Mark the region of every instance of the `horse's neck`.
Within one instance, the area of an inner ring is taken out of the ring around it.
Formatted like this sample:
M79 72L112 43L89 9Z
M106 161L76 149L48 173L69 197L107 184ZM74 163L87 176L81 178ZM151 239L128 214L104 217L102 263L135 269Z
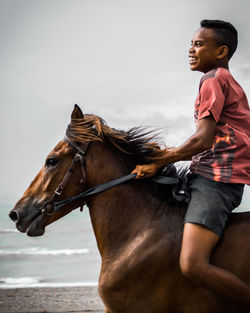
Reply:
M157 230L160 231L159 227L164 227L164 232L181 232L182 222L181 214L178 214L176 208L159 199L151 189L152 182L132 181L113 188L89 199L88 205L90 210L91 219L97 242L101 254L109 253L112 251L117 251L129 242L132 238L150 236ZM131 171L125 163L122 154L111 147L100 143L94 143L88 153L87 166L88 185L93 186L127 174Z

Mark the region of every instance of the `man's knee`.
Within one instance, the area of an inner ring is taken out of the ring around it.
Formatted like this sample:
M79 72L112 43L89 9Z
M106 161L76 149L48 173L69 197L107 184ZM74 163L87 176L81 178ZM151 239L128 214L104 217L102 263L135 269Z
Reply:
M181 271L184 276L188 279L194 283L198 285L202 283L206 270L207 267L206 264L202 264L202 263L194 259L186 257L181 257L179 261Z

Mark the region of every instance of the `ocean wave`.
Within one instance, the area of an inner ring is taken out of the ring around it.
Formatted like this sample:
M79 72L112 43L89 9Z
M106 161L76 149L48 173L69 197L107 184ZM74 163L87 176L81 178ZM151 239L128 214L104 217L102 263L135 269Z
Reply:
M0 277L0 286L10 286L29 285L36 284L40 282L41 282L42 278L40 277L20 277L16 278L10 277Z
M23 248L25 249L11 250L0 250L0 255L55 255L53 256L62 255L67 255L67 256L79 254L87 254L89 253L89 249L61 249L51 250L44 248Z
M0 278L0 289L4 289L25 288L43 288L50 287L48 288L59 287L76 287L93 286L97 286L99 282L88 281L90 282L53 282L55 283L49 282L44 282L41 277L20 277L18 278L9 277L5 278Z

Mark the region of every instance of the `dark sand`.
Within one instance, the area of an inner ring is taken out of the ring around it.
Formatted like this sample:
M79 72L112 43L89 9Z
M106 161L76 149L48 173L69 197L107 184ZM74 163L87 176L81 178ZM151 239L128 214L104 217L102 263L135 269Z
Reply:
M0 313L34 313L41 312L45 313L60 312L79 312L104 313L104 307L98 295L97 287L60 287L56 288L29 288L7 289L0 289Z

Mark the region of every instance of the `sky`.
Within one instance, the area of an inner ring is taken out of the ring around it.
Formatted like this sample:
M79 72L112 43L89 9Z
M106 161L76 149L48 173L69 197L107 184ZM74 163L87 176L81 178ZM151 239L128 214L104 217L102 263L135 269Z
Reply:
M194 31L198 29L200 20L205 19L223 19L231 22L239 31L239 47L230 64L232 74L250 96L250 64L249 55L250 41L249 0L212 0L208 1L192 0L175 1L161 0L0 0L0 137L1 141L0 166L0 203L18 200L42 165L48 153L64 135L74 103L78 103L84 113L93 113L105 119L109 126L125 130L135 126L151 126L164 128L164 139L167 145L176 146L180 144L194 132L193 108L201 73L191 72L188 65L188 50ZM249 187L245 193L250 195Z

